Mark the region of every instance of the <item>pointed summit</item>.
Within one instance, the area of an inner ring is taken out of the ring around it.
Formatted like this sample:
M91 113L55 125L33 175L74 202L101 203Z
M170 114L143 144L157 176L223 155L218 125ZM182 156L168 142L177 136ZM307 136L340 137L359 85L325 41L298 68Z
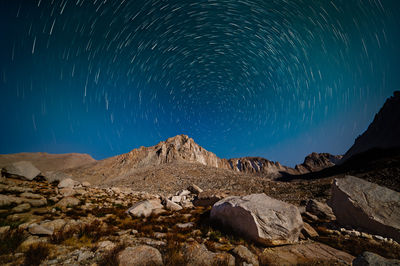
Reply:
M386 100L384 105L376 115L373 121L365 132L355 140L354 144L343 157L343 162L354 155L368 150L374 148L391 148L400 147L400 91L395 91L393 96Z

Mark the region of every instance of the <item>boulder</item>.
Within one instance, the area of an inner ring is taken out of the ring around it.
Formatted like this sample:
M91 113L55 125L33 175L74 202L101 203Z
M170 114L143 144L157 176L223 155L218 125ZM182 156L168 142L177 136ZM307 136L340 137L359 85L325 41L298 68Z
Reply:
M198 194L204 191L201 189L201 188L194 184L192 184L192 185L188 187L188 190L194 194Z
M253 194L241 197L235 196L228 197L214 204L211 210L211 219L217 221L223 225L229 227L235 232L258 243L266 245L279 245L295 243L297 242L301 231L303 227L303 222L299 211L296 206L271 198L264 194Z
M39 199L30 199L22 198L23 202L28 203L33 207L41 207L47 205L47 200L45 198Z
M313 199L312 199L308 201L306 207L306 211L314 215L323 220L335 220L336 218L331 208L326 204Z
M50 230L55 231L60 231L66 225L66 221L63 219L54 219L56 220L49 221L45 221L40 224L43 227Z
M82 186L85 187L90 187L91 185L89 182L85 181L83 183L82 181Z
M371 265L371 266L375 265L384 266L400 266L400 260L391 259L387 259L374 253L370 252L363 252L363 253L353 260L353 266L367 266Z
M23 192L25 193L20 194L20 198L21 197L29 199L43 199L44 197L38 194L36 194L28 192Z
M254 266L258 266L259 264L259 262L257 256L252 253L248 248L242 245L238 245L240 246L236 246L232 251L234 254L242 260L248 265L250 264Z
M281 265L350 265L354 258L354 257L349 254L320 243L314 242L316 243L306 243L269 248L265 249L260 257L260 261L262 265L280 266Z
M63 172L57 171L47 171L49 172L45 172L44 176L46 180L50 183L57 182L55 181L61 182L61 181L66 179L70 179L73 178L69 175Z
M58 188L73 188L75 186L79 185L79 182L74 180L70 178L65 178L67 179L63 179L58 185Z
M146 245L140 245L142 246L128 247L126 248L118 254L118 261L119 265L130 266L136 266L140 265L147 266L152 266L163 265L162 255L157 249Z
M180 203L182 201L182 197L180 196L173 196L169 199L173 202L176 203Z
M33 235L51 235L53 234L53 230L49 229L37 224L33 224L28 227L28 229L29 233Z
M12 211L14 213L20 213L27 212L31 209L31 205L28 203L25 203L21 204L13 208Z
M135 203L132 207L127 210L128 211L126 212L135 217L147 217L151 215L153 211L154 210L159 209L163 207L158 199L154 199L152 200L147 200Z
M30 181L32 180L40 174L40 170L37 169L31 162L25 161L19 161L6 166L4 168L6 174L12 176L20 177Z
M184 190L180 191L175 195L183 197L186 196L190 195L192 193L188 190Z
M180 205L171 201L167 199L165 202L165 208L168 210L174 211L178 211L182 209L183 209Z
M72 207L77 206L80 204L80 200L76 198L72 197L66 197L62 199L54 206L60 207L64 207L64 208L68 207Z
M370 233L392 238L400 243L400 193L353 176L346 176L345 178L335 179L332 188L332 197L329 203L336 217L338 222L344 226L350 226L354 228L360 228Z
M217 202L221 200L227 196L226 194L222 192L206 191L198 194L197 198L193 201L193 205L196 206L201 206L206 207L214 205Z
M184 244L182 250L184 260L186 263L185 265L197 266L218 265L226 265L235 266L235 260L233 256L227 253L215 253L208 251L205 245L198 243L194 241L190 242Z
M59 189L59 194L60 194L65 197L69 197L77 195L79 193L76 190L76 189L71 188L67 187L65 188Z
M4 195L0 194L0 208L2 208L10 206L16 204L21 204L23 202L21 198L13 196L8 195Z

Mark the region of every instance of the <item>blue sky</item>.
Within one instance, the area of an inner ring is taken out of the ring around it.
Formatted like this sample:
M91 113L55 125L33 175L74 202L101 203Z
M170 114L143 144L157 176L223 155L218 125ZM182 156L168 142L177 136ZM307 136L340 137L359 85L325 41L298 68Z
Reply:
M399 1L301 1L297 0L277 1L245 0L240 2L227 0L193 1L91 1L87 0L75 1L62 0L57 2L15 0L0 3L0 98L0 118L2 122L0 144L0 153L33 152L42 151L54 153L78 152L87 153L98 159L124 153L141 146L151 146L176 134L187 134L203 147L222 157L260 156L292 166L303 161L304 156L314 151L343 154L372 121L375 114L399 84L400 6Z

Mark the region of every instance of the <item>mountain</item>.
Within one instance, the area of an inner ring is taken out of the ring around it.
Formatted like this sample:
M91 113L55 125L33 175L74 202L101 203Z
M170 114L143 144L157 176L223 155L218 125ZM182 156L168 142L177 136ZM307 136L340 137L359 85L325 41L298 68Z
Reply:
M288 173L295 174L296 170L292 168L284 166L277 162L270 161L264 158L258 157L243 157L241 158L228 159L227 161L229 165L229 169L239 172L247 173L252 174L260 174L265 175L272 178L276 177L280 177L284 173Z
M343 158L343 162L356 154L366 151L373 148L393 148L400 147L400 91L395 91L393 96L386 100L385 104L375 116L373 121L365 132L355 140L354 144L346 153Z
M147 169L154 169L158 166L176 164L197 164L217 168L228 169L228 164L226 160L218 158L215 154L206 150L194 142L194 140L185 135L179 135L161 142L154 146L148 147L142 147L133 150L125 154L115 156L67 171L71 175L80 180L85 179L92 183L107 182L113 180L120 180L133 175L137 172Z
M303 163L295 166L295 168L299 173L303 174L312 172L316 172L324 169L327 168L335 166L341 160L343 156L339 155L332 155L328 153L315 153L315 152L305 157L305 158Z
M41 152L36 153L20 153L12 154L0 155L0 168L12 163L20 161L28 161L35 165L42 173L49 171L54 171L65 170L65 169L78 167L87 164L97 161L87 154L74 153L60 154L52 154Z
M165 171L171 174L171 183L175 172L178 177L178 172L183 174L189 172L181 169L195 168L199 171L192 171L195 176L197 172L206 179L210 180L210 176L215 176L217 171L220 175L225 170L225 175L242 174L257 174L265 178L274 179L286 174L294 175L321 169L325 167L332 166L335 156L328 154L321 155L320 161L314 160L314 164L310 163L302 167L302 172L297 169L283 166L278 162L273 162L263 158L257 157L247 157L231 159L222 159L198 145L193 139L185 135L178 135L161 142L154 146L135 149L125 154L119 155L71 169L66 172L79 180L86 180L94 184L101 184L109 182L113 183L117 182L128 183L134 180L140 182L149 177L157 176L163 180L163 175L156 174L157 171ZM218 172L215 168L219 168Z

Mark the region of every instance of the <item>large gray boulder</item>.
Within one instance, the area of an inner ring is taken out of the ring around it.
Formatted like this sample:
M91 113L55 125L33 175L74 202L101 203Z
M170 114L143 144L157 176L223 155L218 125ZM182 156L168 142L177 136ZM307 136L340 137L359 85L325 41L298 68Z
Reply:
M344 178L335 180L332 186L332 197L329 203L339 223L343 225L347 225L356 228L360 228L368 232L395 239L396 241L400 241L400 193L353 176L347 176Z
M303 227L303 222L299 211L296 206L271 198L264 194L253 194L241 197L236 196L228 197L215 203L211 211L211 219L215 220L230 228L237 233L246 237L258 243L266 245L278 245L294 243L298 241L299 234Z
M365 252L363 253L353 260L352 265L355 266L368 266L372 265L385 266L400 266L400 260L391 259L387 259L374 253L370 252Z
M40 174L40 170L37 169L31 162L25 161L19 161L6 166L4 168L5 173L11 176L15 176L18 177L23 178L30 181L32 180Z

